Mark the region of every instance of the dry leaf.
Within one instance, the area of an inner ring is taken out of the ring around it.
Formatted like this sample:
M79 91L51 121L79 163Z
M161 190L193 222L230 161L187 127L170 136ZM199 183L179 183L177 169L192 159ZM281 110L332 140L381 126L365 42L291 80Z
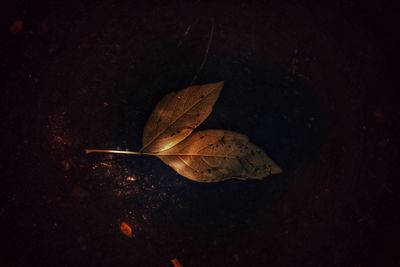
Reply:
M229 179L260 179L271 174L276 174L282 172L281 168L274 162L257 146L249 142L247 136L230 131L220 130L206 130L195 132L183 141L171 148L162 152L158 157L177 172L183 176L198 182L217 182Z
M177 172L187 178L199 182L217 182L229 179L261 179L266 176L282 172L281 168L265 154L263 150L248 141L247 136L230 131L220 130L207 130L192 133L195 128L209 116L223 86L223 82L197 86L191 86L176 93L171 93L165 96L156 106L146 124L143 135L143 146L140 152L112 150L86 149L86 153L108 153L157 156Z
M223 82L214 83L197 86L191 86L178 92L169 93L158 103L149 118L144 129L143 136L143 143L142 152L150 152L155 153L167 150L183 140L192 133L193 130L209 116L223 86Z

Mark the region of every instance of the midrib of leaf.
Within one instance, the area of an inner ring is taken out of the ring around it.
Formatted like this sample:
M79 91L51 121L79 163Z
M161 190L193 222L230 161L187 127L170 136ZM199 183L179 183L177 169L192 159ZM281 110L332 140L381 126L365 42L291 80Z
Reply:
M219 154L207 154L189 153L161 153L163 152L159 153L152 154L150 155L161 156L187 156L204 157L215 157L226 158L235 159L236 157L226 155L226 154L221 155Z
M152 144L157 138L161 135L175 123L183 116L197 105L202 101L203 101L210 95L214 92L213 89L210 93L206 94L206 95L204 98L200 99L182 113L174 120L161 131L145 145L139 150L142 151Z

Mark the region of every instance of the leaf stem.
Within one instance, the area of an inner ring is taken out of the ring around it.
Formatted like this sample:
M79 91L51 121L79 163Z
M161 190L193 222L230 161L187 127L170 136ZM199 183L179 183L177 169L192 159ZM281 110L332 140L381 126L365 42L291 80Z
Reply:
M92 153L104 153L121 154L139 155L156 155L152 153L147 153L131 151L127 151L113 150L93 149L85 149L85 153L87 154Z
M222 155L214 154L206 154L186 153L181 153L177 152L169 153L164 152L154 153L139 152L133 151L110 150L101 149L85 149L85 153L87 154L94 153L106 153L119 154L140 155L161 156L198 156L209 157L230 158L236 158L236 157L223 154Z

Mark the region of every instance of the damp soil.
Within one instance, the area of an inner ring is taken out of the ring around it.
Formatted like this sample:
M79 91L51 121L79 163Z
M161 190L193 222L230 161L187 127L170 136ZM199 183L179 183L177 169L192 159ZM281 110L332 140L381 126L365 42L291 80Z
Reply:
M23 1L18 7L10 4L4 25L4 81L2 108L3 155L0 215L2 248L0 262L4 266L172 266L171 260L175 258L184 266L392 266L400 263L394 247L398 233L400 198L399 182L395 179L398 139L395 88L390 52L394 49L390 28L382 32L380 26L391 20L389 8L383 4L379 14L369 3L348 1L326 4L297 1L252 3L159 2L140 4L129 1L73 1L65 4L42 1L36 6ZM156 104L166 93L188 87L204 59L212 23L214 31L205 63L194 84L224 81L225 85L212 113L199 129L225 129L244 133L282 167L283 174L269 176L259 182L231 180L212 184L197 183L184 178L154 157L94 154L84 155L84 148L140 150L144 124ZM24 21L23 28L9 32L9 24L18 19ZM120 231L121 225L129 225L131 232Z

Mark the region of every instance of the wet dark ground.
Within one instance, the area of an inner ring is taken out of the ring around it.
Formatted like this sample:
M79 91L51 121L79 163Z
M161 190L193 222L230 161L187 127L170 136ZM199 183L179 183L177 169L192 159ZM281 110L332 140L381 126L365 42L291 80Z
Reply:
M185 266L399 266L400 188L398 178L399 113L396 107L397 43L394 39L399 25L390 2L346 1L325 4L315 1L216 3L177 1L167 3L163 1L142 4L132 1L20 1L7 3L1 13L1 124L2 140L0 204L0 266L172 266L170 260L176 258ZM196 82L200 84L225 80L225 86L212 114L200 128L221 128L245 133L283 167L284 173L258 181L227 181L215 184L200 184L181 177L156 158L130 156L84 155L83 148L140 149L143 125L157 101L167 93L187 87L201 64L208 40L213 17L215 21L215 30L207 61ZM123 221L133 228L132 238L124 236L118 228ZM17 20L24 21L21 30L9 27Z

